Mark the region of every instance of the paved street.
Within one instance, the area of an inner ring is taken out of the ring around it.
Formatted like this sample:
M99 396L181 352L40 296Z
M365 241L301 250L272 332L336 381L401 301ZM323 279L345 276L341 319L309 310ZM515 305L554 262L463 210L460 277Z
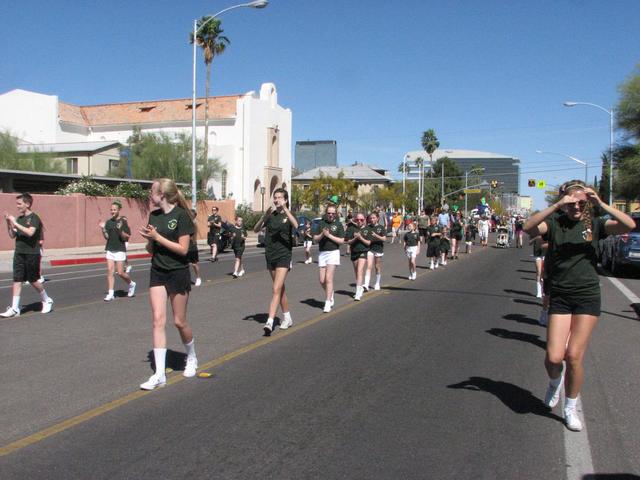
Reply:
M354 273L346 256L337 274L336 309L324 315L316 265L303 265L303 252L297 248L287 286L295 327L266 337L261 336L271 286L261 249L247 249L245 278L232 279L232 259L227 253L218 263L201 262L206 282L192 292L189 309L201 369L214 374L211 378L183 379L179 370L171 374L168 387L147 394L137 388L150 374L151 329L147 290L149 261L134 262L133 278L139 284L137 296L104 303L104 266L85 266L48 269L46 289L56 302L53 314L41 315L34 290L26 286L22 303L34 310L14 319L0 320L0 346L3 408L0 413L0 479L123 479L162 478L279 479L570 478L640 478L640 417L638 413L640 349L640 320L630 301L608 277L602 275L603 313L585 360L586 381L581 398L587 427L582 433L570 433L562 424L559 407L549 412L540 401L548 382L542 365L546 331L536 323L541 303L535 298L534 267L529 250L479 248L435 272L427 270L421 255L417 281L407 281L406 259L399 245L386 245L382 291L368 293L360 303L352 300ZM183 350L175 327L167 328L170 352L168 366L180 370ZM10 274L1 274L0 301L10 301ZM640 279L623 277L621 285L637 296L640 291Z

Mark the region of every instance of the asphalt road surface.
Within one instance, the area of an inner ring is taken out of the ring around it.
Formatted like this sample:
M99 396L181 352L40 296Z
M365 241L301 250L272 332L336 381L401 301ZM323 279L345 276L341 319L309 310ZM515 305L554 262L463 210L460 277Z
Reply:
M347 256L337 272L336 308L329 314L322 313L323 299L317 280L317 265L302 265L303 253L297 248L287 286L295 327L262 337L271 285L260 249L247 249L245 278L231 279L232 261L227 254L218 263L201 262L206 283L192 291L189 308L201 370L214 374L209 378L183 379L180 371L184 357L176 329L168 326L170 384L153 392L141 392L137 386L151 374L150 313L147 296L148 262L134 262L133 278L139 284L137 296L104 303L104 266L49 269L46 288L56 302L53 313L40 315L37 295L27 286L22 297L28 311L19 317L0 321L2 408L0 412L0 479L275 479L483 479L640 478L640 417L636 399L640 397L640 322L632 300L640 291L640 279L622 278L623 290L602 276L603 314L585 359L586 380L581 399L586 428L582 433L569 432L562 424L559 407L549 412L540 401L548 382L542 365L546 329L536 324L541 302L535 298L534 267L529 250L479 248L435 271L428 271L421 255L417 281L407 281L406 259L399 245L386 245L382 291L365 294L362 302L353 302L354 278ZM10 275L0 276L0 295L10 300Z

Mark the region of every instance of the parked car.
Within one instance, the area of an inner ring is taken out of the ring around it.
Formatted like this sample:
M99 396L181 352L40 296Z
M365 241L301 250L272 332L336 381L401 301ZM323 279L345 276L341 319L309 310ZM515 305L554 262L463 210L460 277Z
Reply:
M640 212L636 212L631 215L635 222L635 227L630 233L619 235L611 235L604 240L602 245L601 260L602 265L610 271L614 275L618 274L623 267L631 267L640 270Z

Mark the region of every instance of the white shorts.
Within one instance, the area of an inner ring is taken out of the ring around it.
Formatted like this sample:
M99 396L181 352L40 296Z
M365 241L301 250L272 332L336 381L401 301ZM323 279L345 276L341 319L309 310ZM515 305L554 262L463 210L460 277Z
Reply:
M367 254L376 257L382 257L384 256L384 252L378 252L368 251Z
M340 266L340 250L336 249L331 251L323 251L319 252L318 259L318 265L320 268L325 267L328 265L333 265Z
M310 240L305 240L303 243L304 248L310 248L312 246L313 242Z
M121 262L126 261L126 252L119 251L117 252L107 251L105 256L107 260L109 260Z
M409 246L407 247L406 248L406 256L409 258L416 258L417 256L418 246Z

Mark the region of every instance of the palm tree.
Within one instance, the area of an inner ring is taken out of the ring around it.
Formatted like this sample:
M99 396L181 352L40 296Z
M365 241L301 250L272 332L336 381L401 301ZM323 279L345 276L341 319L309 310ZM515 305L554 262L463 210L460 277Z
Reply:
M206 67L205 106L205 121L204 144L204 151L203 153L205 161L208 157L208 102L210 87L211 65L215 57L222 54L230 44L230 40L226 36L222 35L223 31L220 20L208 16L204 16L197 23L197 33L195 41L202 48ZM190 43L194 43L193 33L190 34Z
M435 151L440 145L434 130L432 129L423 132L421 143L423 148L430 158L430 165L433 166L433 160L432 156ZM423 207L421 202L420 209L424 208ZM422 177L422 171L421 174Z

